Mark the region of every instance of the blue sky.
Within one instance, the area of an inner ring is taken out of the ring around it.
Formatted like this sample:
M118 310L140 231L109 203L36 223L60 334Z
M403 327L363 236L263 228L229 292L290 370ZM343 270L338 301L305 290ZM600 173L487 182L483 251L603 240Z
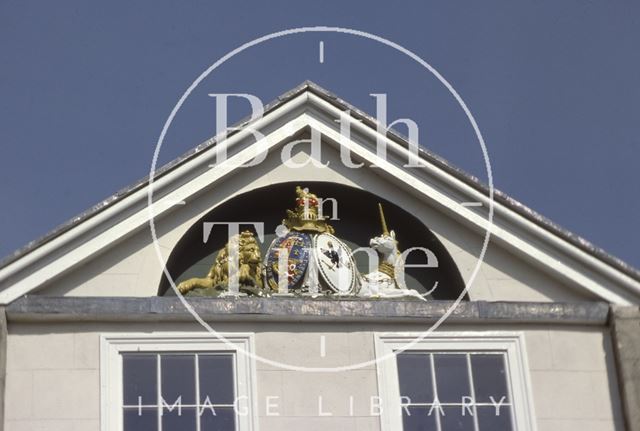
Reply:
M640 49L640 3L568 1L399 2L182 2L154 1L90 3L83 1L32 2L0 1L0 227L0 255L6 255L148 173L154 147L163 124L180 95L199 74L228 51L259 36L289 28L320 25L346 27L378 34L410 49L434 66L460 93L475 116L484 135L492 162L495 186L549 218L638 267L640 263L638 222L640 215L638 168L640 157ZM405 56L372 41L339 34L305 34L278 39L247 50L221 67L195 91L178 115L161 151L161 161L167 162L215 133L215 105L207 93L238 92L257 94L265 103L308 78L372 114L376 103L369 93L388 93L390 119L409 117L419 123L421 144L486 182L481 152L463 112L437 80ZM239 104L231 110L236 119L249 113L247 106ZM325 63L318 62L319 40L325 45Z

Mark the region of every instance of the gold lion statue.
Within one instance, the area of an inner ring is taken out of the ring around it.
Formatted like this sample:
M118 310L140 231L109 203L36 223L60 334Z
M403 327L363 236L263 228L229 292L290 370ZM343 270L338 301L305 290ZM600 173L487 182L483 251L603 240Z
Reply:
M192 278L182 282L178 285L178 289L181 294L189 296L217 296L221 293L228 290L229 280L229 274L237 274L240 291L246 293L259 296L263 295L263 285L262 278L263 268L260 247L252 232L245 231L235 236L218 252L213 265L205 278ZM229 244L236 240L238 244L238 264L229 261Z

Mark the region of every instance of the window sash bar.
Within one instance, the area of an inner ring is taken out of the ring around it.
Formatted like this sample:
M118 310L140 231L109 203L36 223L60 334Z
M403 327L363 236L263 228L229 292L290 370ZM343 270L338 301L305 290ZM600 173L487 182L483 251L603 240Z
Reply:
M473 378L473 372L471 362L471 356L467 352L466 357L467 368L469 381L471 394L473 402L472 408L473 414L473 418L474 428L476 431L480 431L477 416L477 410L475 386Z
M161 361L160 354L155 353L157 365L156 369L157 373L157 388L158 396L157 401L158 405L157 412L157 427L158 431L162 431L162 411L163 407L162 402L162 396Z
M436 400L440 403L438 394L437 390L437 386L435 368L435 363L433 353L428 353L430 368L432 379L432 387L434 395L434 400ZM436 417L436 423L437 431L442 431L441 425L440 416L439 412L437 412Z
M194 356L195 366L194 370L195 370L194 376L195 380L196 412L197 413L196 418L196 431L201 431L201 420L200 409L198 405L200 404L200 387L199 382L200 384L199 361L199 356L197 352L192 356Z
M405 403L407 404L402 404L403 406L420 407L431 406L436 403ZM440 403L439 401L439 405L449 407L461 407L467 404L459 403ZM491 403L473 403L480 407L491 407L491 406L495 407L495 405ZM512 403L501 403L500 406L512 406Z

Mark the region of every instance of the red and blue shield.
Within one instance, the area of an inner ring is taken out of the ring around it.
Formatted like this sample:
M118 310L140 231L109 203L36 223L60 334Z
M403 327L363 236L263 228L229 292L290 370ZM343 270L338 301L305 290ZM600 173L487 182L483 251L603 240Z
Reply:
M309 264L310 251L312 244L310 235L302 232L291 231L281 238L276 238L270 246L265 260L266 274L266 280L267 284L273 291L278 292L280 276L279 271L279 263L280 253L287 253L288 257L286 267L287 269L288 289L294 289L298 287L301 282Z

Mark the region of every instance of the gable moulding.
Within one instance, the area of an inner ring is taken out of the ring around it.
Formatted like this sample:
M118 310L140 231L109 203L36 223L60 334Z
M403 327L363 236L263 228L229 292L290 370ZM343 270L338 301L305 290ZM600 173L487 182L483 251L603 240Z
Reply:
M613 303L633 301L637 302L640 295L640 282L619 271L523 217L501 204L494 201L494 221L491 227L486 219L467 207L461 207L457 201L441 195L431 201L451 211L464 219L472 221L481 230L491 229L491 235L519 253L533 258L541 268L552 269L556 275L579 288L584 287L599 297ZM425 171L433 175L430 180L436 179L446 186L452 196L455 191L462 192L465 200L482 202L484 208L489 207L489 198L484 194L432 164L425 162ZM404 161L409 160L410 153L407 148L381 135L376 130L353 120L350 126L373 140L380 138L384 139L388 149L396 151ZM310 94L311 101L325 111L339 117L341 111L316 95ZM342 145L349 145L348 140L330 127L320 131ZM386 161L376 157L374 164L383 163L394 171L394 176L410 175L407 170L393 166ZM524 237L535 239L552 249L561 252L554 255L520 238ZM611 295L608 292L612 282L626 287L631 294L621 292ZM572 267L577 263L591 272L587 277ZM599 278L597 272L603 273L606 278L599 283L591 279ZM561 257L565 254L576 261L568 264ZM311 123L312 127L320 128L319 123L314 118ZM412 168L411 173L415 175L423 173ZM411 180L404 180L408 185Z
M249 125L252 129L259 130L274 124L281 126L256 142L249 129L242 130L158 178L153 184L154 196L153 213L158 217L164 216L174 209L174 202L185 201L191 196L215 184L234 172L238 166L251 161L257 154L274 149L292 136L310 127L316 130L332 144L345 148L370 164L382 167L377 173L391 177L428 203L442 209L481 232L489 227L487 220L475 210L459 205L459 199L482 202L485 209L490 202L486 195L426 160L423 169L408 171L402 167L402 162L381 159L354 136L349 140L340 135L337 123L326 118L337 119L343 111L309 91L305 91ZM147 225L150 219L150 210L146 207L148 184L121 201L0 270L0 281L5 287L0 293L0 304L7 304L91 258L114 242L114 238L122 239ZM584 289L609 302L624 305L640 302L640 282L626 275L523 217L501 204L494 202L494 225L490 227L491 235L535 264L580 289ZM399 160L408 161L409 149L379 133L374 129L349 116L350 128L375 143L378 138L386 143L388 153ZM237 152L214 169L208 168L221 150L228 151L233 148L239 148ZM65 247L82 238L85 242L66 252ZM38 268L38 263L47 256L51 259ZM123 221L113 223L117 217Z
M107 246L114 242L114 238L122 239L148 223L150 219L150 211L147 206L149 184L102 212L78 225L28 254L0 270L0 304L7 304L36 288L54 277L61 275L90 258ZM186 185L179 183L193 171L200 171L206 176L205 181L213 182L229 173L232 169L232 162L240 165L249 161L254 157L231 157L223 164L213 169L207 167L215 161L223 145L227 151L239 143L252 139L253 135L248 130L241 130L224 141L155 180L152 185L154 192L153 212L156 217L160 217L173 207L174 203L186 199L190 194L170 192L174 188ZM301 94L286 105L252 124L253 128L258 129L303 105L306 100L306 94ZM294 125L288 123L287 128L279 128L279 133L265 136L267 140L276 137L287 139L286 133L294 134L302 130L302 126L297 130L292 129ZM68 252L63 249L78 239L87 239L84 243ZM34 268L41 260L53 254L52 262L40 268ZM122 218L124 213L125 220L114 224L113 219ZM211 178L213 172L220 175Z

